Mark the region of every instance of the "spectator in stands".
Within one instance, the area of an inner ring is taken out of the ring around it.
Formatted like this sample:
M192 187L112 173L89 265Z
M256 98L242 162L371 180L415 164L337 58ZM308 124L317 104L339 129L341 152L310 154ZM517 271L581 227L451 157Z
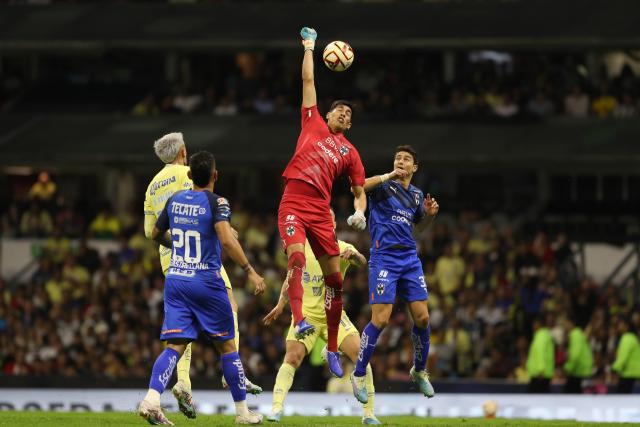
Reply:
M30 204L30 209L23 213L20 222L20 234L24 237L45 237L50 235L53 230L53 223L50 215L47 211L43 210L38 202L34 201Z
M92 237L99 238L115 238L121 233L121 225L119 220L114 214L110 204L105 202L99 213L90 224L89 228L89 232Z
M554 103L550 100L548 98L544 91L539 90L527 105L527 111L532 114L539 117L547 117L553 115L555 111Z
M583 118L588 116L589 110L589 97L584 93L580 87L576 85L573 88L570 93L565 96L564 102L565 112L568 116L578 118Z
M37 181L33 185L30 189L28 194L30 199L38 201L44 204L48 204L52 202L57 190L57 186L51 179L49 174L46 170L39 173Z
M157 105L154 94L148 94L141 100L132 108L131 114L135 116L139 116L156 115L161 111Z
M213 111L214 115L219 116L233 116L237 115L239 111L238 106L236 99L236 91L229 89L225 95L220 101Z
M628 94L624 94L619 101L616 106L613 112L613 117L622 119L633 118L638 115L638 107L635 102L632 96Z
M621 316L618 321L617 328L620 335L615 361L612 367L613 371L619 375L618 387L617 389L618 393L622 393L629 394L633 392L633 388L635 381L640 379L640 343L636 331L632 329L629 321Z
M539 317L534 320L533 325L534 335L529 350L526 366L527 371L530 378L529 389L529 393L548 393L550 390L550 381L553 376L555 367L555 355L554 351L555 347L552 337L543 317Z
M20 222L21 218L19 212L18 204L14 202L9 204L6 211L2 214L0 226L1 226L2 235L6 237L15 237L20 234Z
M591 107L592 111L600 118L606 118L611 116L615 109L617 105L617 101L615 97L610 94L608 89L606 85L602 85L599 95L593 99Z
M448 295L458 290L461 285L465 270L465 264L461 257L453 254L453 248L451 244L448 244L445 248L442 256L437 260L436 265L435 275L440 289L443 294Z
M564 324L565 330L568 335L567 359L563 367L567 377L564 389L564 393L582 393L582 385L584 380L590 378L593 374L593 355L587 338L584 332L578 327L573 319L569 318L565 318Z

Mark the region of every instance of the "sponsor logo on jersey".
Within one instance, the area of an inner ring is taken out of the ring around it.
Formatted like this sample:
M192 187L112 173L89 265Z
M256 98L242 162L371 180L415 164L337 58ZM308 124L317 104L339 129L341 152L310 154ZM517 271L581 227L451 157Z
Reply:
M206 213L206 209L198 205L175 202L172 202L171 207L171 213L177 215L183 215L187 216L196 217L205 213Z
M306 270L303 274L303 275L302 279L304 283L309 283L310 279L310 275Z
M323 287L317 287L313 286L312 289L313 296L317 297L322 296L322 293Z
M172 177L161 180L162 181L155 182L152 184L149 190L149 194L153 196L157 190L170 184L176 182L176 178L177 177L173 176Z
M416 206L419 206L420 204L420 195L418 193L414 193L414 198Z
M174 222L175 224L188 225L198 225L199 223L198 219L197 219L178 216L174 217Z
M225 205L229 205L228 199L221 197L217 199L217 204L220 206Z
M380 270L378 276L380 278L386 278L388 275L388 271L383 269L384 270Z

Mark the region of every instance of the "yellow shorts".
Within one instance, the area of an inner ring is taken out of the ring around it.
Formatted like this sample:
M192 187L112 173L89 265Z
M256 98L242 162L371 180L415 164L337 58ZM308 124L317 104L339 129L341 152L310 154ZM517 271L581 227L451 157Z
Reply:
M160 257L162 269L165 276L170 264L172 250L161 246L160 249ZM226 288L231 290L232 286L230 280L226 271L222 265L220 272Z
M305 346L307 355L311 351L319 337L327 341L328 335L326 320L319 321L306 316L305 320L316 328L314 333L302 339L295 339L293 318L286 338L287 341L297 341L303 343ZM352 323L345 312L343 310L338 333L338 348L346 337L352 334L359 334L356 328Z

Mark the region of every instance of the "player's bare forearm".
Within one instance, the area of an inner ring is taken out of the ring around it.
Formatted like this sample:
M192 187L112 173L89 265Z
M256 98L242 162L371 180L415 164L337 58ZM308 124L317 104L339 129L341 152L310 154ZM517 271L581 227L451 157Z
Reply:
M314 75L313 50L307 49L304 53L304 57L302 65L302 76L303 92L302 107L307 108L314 106L317 103Z
M366 178L364 186L364 190L365 192L369 192L384 182L384 175L375 175L375 176L367 178Z
M220 221L215 224L215 229L222 247L232 260L243 268L247 272L251 271L253 268L250 264L239 242L234 236L231 227L227 221Z
M356 252L351 260L351 264L359 268L364 267L367 263L367 259L361 253L357 252Z
M170 249L172 248L172 240L171 235L168 231L162 232L158 229L159 228L154 227L151 233L151 238L155 241L161 245Z
M353 186L351 189L354 196L354 209L363 213L366 211L367 205L367 201L366 194L362 186Z
M155 225L157 221L157 218L153 215L145 214L144 219L144 225L145 237L149 239L152 239L152 233Z
M435 215L433 216L427 215L426 217L415 226L415 230L417 233L421 233L430 227L432 223L433 223L435 219Z

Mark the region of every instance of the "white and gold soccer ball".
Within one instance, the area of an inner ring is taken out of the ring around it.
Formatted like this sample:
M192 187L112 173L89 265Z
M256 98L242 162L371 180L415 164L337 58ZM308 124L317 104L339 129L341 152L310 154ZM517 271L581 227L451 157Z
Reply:
M333 71L341 72L346 70L352 65L354 58L354 52L352 48L349 44L342 41L331 41L325 48L323 52L323 60L326 66Z

